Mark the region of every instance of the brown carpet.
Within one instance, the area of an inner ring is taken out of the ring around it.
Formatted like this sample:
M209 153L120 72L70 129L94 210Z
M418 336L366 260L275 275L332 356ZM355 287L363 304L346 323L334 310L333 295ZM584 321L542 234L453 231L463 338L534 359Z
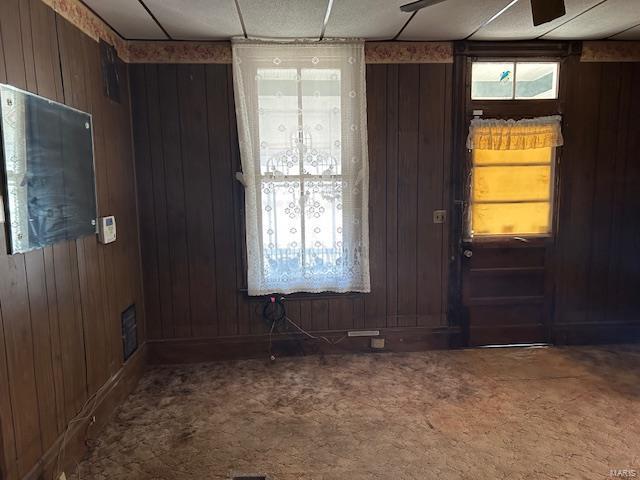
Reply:
M84 479L227 479L234 473L266 473L272 480L318 479L611 479L611 469L635 469L640 479L640 347L604 347L438 351L402 354L348 355L278 359L273 365L257 360L152 368L103 433L75 474Z

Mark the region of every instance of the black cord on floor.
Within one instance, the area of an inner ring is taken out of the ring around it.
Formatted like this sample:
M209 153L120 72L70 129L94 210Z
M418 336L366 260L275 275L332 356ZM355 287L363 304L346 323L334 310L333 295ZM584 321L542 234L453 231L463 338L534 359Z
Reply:
M347 334L337 340L333 340L321 335L317 336L312 334L305 330L286 315L285 297L269 296L263 307L262 315L269 329L269 357L272 362L276 359L272 349L273 345L272 338L274 332L279 333L292 333L288 328L290 324L300 333L311 339L324 342L330 345L336 345L345 339ZM303 343L298 335L292 337L297 343L302 354L305 355Z

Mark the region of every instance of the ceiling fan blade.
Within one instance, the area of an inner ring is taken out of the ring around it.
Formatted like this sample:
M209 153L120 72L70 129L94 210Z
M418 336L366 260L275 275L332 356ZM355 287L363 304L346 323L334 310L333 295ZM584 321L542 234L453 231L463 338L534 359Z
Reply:
M447 0L418 0L413 2L400 6L401 11L406 12L414 12L424 8L438 4L443 2Z
M534 27L554 20L565 15L566 13L565 4L564 0L531 0L532 15Z

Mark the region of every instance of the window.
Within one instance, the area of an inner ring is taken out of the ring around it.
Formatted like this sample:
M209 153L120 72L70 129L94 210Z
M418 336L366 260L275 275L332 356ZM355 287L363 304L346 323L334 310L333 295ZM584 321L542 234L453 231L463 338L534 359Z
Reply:
M283 44L244 42L234 42L234 77L243 173L245 184L249 295L262 295L268 293L369 291L367 202L368 198L368 172L364 86L364 55L362 43Z
M556 99L558 94L558 78L559 64L555 62L473 62L472 67L472 81L471 96L472 100L505 100Z
M469 237L505 235L514 236L547 235L552 234L552 222L555 152L557 146L562 145L559 117L547 117L516 122L500 120L473 120L467 145L472 151L472 164L468 224Z

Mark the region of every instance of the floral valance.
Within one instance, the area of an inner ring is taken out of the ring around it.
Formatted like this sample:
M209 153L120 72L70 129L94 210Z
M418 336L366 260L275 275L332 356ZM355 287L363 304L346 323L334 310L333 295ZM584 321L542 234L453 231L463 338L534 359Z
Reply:
M549 116L520 120L476 119L471 121L467 143L467 149L502 150L521 150L551 147L557 147L563 145L563 138L561 130L561 116Z

